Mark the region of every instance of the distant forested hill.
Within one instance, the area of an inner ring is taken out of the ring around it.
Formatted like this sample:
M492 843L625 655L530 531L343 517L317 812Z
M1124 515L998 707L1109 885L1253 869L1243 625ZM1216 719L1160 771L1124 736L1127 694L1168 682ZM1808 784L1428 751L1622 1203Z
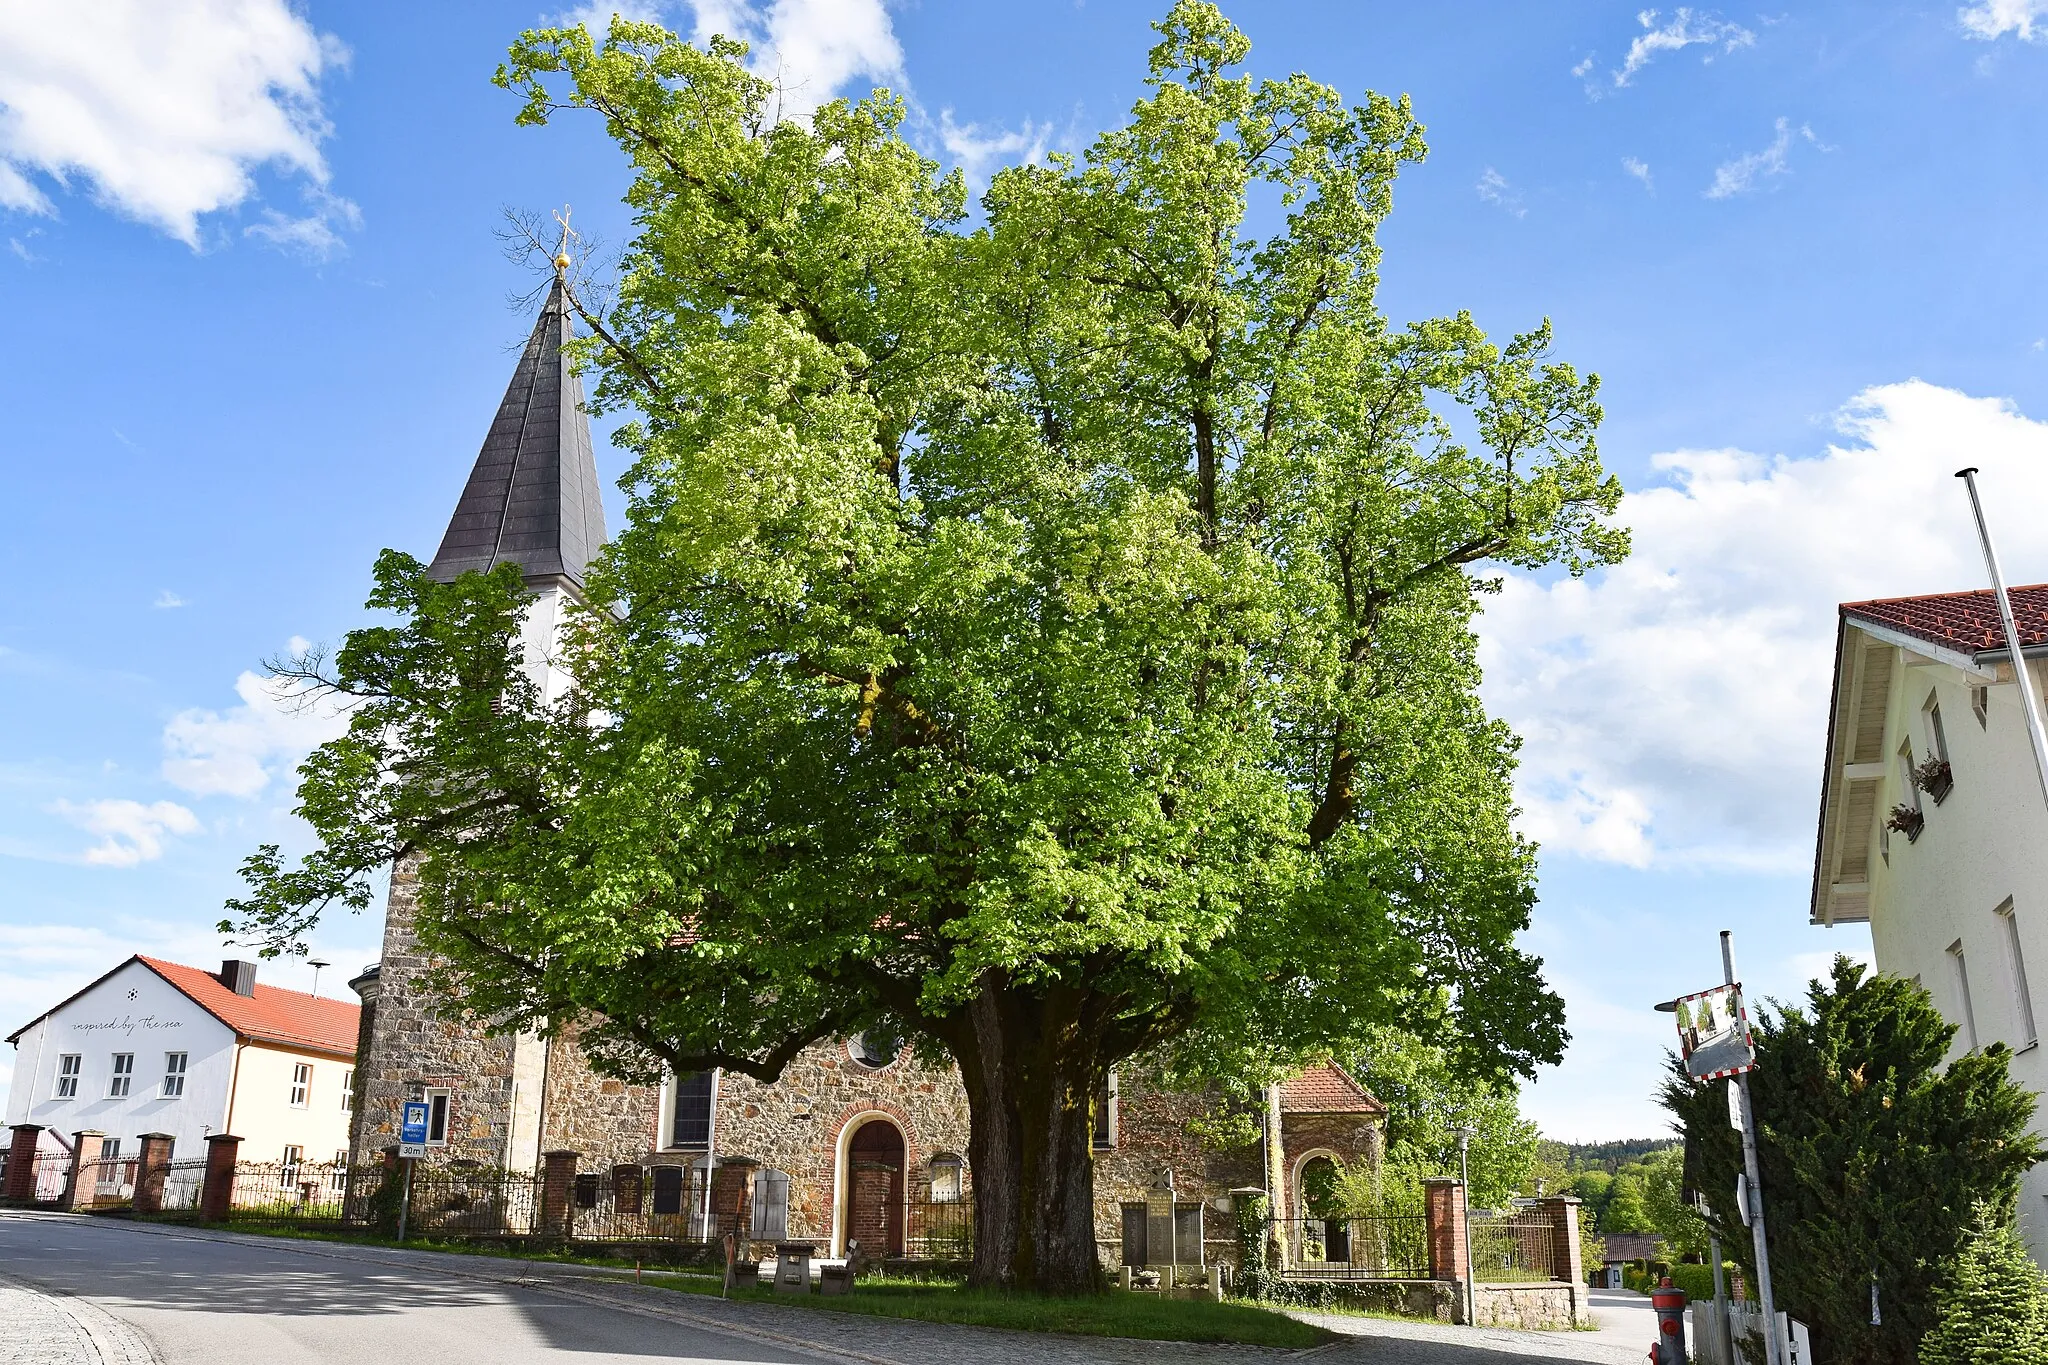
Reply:
M1569 1172L1592 1170L1615 1174L1624 1166L1639 1162L1652 1152L1679 1145L1675 1137L1619 1140L1599 1143L1570 1144L1546 1140L1539 1143L1538 1161L1554 1163Z

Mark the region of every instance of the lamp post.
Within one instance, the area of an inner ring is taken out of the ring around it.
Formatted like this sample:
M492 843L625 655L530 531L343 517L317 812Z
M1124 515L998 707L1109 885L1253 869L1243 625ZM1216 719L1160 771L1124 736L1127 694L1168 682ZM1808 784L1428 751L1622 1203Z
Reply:
M319 977L321 970L330 965L328 961L320 959L310 959L307 964L312 968L314 973L312 989L311 993L317 997L319 993L318 991Z
M1472 1249L1472 1211L1468 1155L1470 1142L1476 1130L1469 1126L1461 1126L1456 1130L1460 1159L1460 1186L1464 1196L1465 1211L1464 1250L1467 1324L1476 1326L1476 1287L1473 1268Z

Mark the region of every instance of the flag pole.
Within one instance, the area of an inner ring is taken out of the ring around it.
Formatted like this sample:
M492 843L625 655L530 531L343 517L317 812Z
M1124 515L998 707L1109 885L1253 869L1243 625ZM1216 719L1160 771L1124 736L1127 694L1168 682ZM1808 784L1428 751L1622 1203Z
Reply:
M2039 699L2035 695L2023 655L2016 621L1976 484L1977 467L1967 467L1957 472L1956 477L1963 479L1967 488L1995 598L2000 614L2015 679L2018 684L2025 718L2044 801L2048 805L2048 731L2044 731Z

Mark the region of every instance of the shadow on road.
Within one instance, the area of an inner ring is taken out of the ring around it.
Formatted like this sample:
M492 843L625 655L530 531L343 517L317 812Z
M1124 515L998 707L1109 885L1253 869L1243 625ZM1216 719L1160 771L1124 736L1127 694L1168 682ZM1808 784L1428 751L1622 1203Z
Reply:
M217 1240L206 1235L99 1219L19 1215L0 1218L0 1272L52 1290L89 1298L143 1328L166 1349L166 1360L203 1359L216 1339L233 1359L256 1352L292 1365L328 1359L367 1359L387 1339L407 1359L445 1365L549 1358L551 1353L742 1362L808 1362L815 1358L695 1326L552 1295L534 1287L467 1280L459 1266L436 1269L378 1262L358 1249L292 1241ZM475 1271L502 1274L506 1266L483 1261Z

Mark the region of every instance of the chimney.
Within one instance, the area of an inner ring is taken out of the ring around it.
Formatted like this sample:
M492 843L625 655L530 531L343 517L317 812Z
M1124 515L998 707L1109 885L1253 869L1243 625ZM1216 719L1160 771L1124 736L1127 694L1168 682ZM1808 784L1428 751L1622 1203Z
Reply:
M218 978L222 984L239 995L253 997L257 964L250 961L230 959L223 962Z

